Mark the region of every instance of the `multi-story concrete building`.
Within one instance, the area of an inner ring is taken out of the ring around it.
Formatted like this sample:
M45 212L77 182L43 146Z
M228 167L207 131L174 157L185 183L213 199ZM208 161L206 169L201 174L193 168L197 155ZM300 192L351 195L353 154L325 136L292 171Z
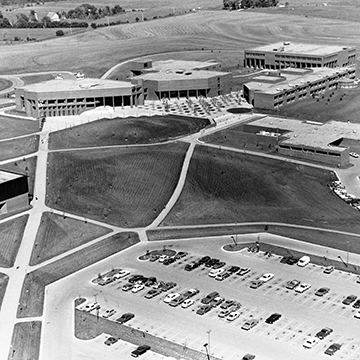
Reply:
M356 49L354 46L348 47L333 45L322 45L302 44L287 42L279 42L245 50L244 55L244 66L249 67L263 69L281 69L291 67L299 68L318 67L328 67L332 68L348 66L356 63Z
M264 73L255 77L250 82L243 84L243 95L247 102L257 108L270 109L276 109L284 105L307 98L314 97L329 90L336 89L338 82L346 78L353 79L356 71L354 67L334 68L324 68L309 68L305 69L291 68Z

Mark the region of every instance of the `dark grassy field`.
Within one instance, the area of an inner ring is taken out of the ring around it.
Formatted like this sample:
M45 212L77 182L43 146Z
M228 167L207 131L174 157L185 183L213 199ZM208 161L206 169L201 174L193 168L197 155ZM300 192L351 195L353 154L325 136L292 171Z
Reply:
M0 311L1 309L1 305L6 291L7 285L9 278L6 274L0 273Z
M197 132L209 124L207 119L194 118L172 115L160 116L130 118L122 119L124 118L103 119L56 132L50 134L49 143L50 150L102 146L153 143L165 141L180 136Z
M30 265L35 265L79 246L106 234L110 232L111 230L85 222L47 212L42 214L41 224L38 230L32 254L31 253Z
M33 194L34 188L35 175L37 162L37 158L38 157L34 156L28 158L17 161L13 161L3 165L1 165L1 169L6 170L23 173L28 175L29 194Z
M330 172L275 160L261 158L245 154L240 154L198 146L195 150L190 166L184 189L178 201L162 224L163 226L251 222L277 222L337 229L356 233L360 233L360 213L346 204L334 195L327 186L331 178Z
M10 87L11 87L12 83L11 81L4 79L0 79L0 91L4 90Z
M130 232L116 234L65 257L50 264L40 268L27 274L24 281L18 308L17 317L21 318L26 317L41 316L43 312L44 299L45 293L45 286L80 270L127 248L139 242L138 234Z
M4 160L26 155L36 152L38 149L39 139L39 135L31 135L31 136L10 140L0 141L0 160Z
M39 122L32 120L27 120L16 118L4 116L0 116L0 140L24 135L28 134L32 134L39 131Z
M123 227L147 226L161 212L176 186L178 180L186 150L188 145L184 143L171 143L162 145L102 150L94 150L51 153L49 159L50 164L48 169L49 179L47 204L54 208Z
M9 352L9 359L14 360L35 359L39 358L40 345L41 329L42 325L41 321L33 321L29 322L20 322L15 324L12 339L12 346Z
M9 268L13 266L19 248L21 243L23 234L29 215L24 215L8 221L4 222L0 224L0 266L2 267Z

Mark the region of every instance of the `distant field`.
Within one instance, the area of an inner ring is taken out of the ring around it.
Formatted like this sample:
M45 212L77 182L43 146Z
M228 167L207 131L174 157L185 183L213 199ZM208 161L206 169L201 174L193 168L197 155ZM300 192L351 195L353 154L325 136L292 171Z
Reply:
M0 140L7 139L11 137L22 136L22 135L31 134L39 131L39 122L31 120L27 120L16 118L4 116L0 116Z
M82 221L76 220L72 218L57 215L46 211L42 216L41 223L37 233L33 250L30 261L30 265L35 265L86 243L110 232L112 230Z
M125 118L102 119L97 121L67 129L51 133L49 140L49 150L62 149L103 146L139 144L155 143L197 132L210 123L207 119L170 115L164 116L153 116L149 117L145 116L133 118Z
M11 81L4 79L0 79L0 91L1 91L10 87L11 87L12 83Z
M10 140L0 141L0 160L4 160L26 155L36 152L38 149L39 135L31 135L31 136L19 138L20 139L14 139Z
M22 240L23 234L29 215L23 215L15 218L1 223L0 226L0 266L5 268L9 268L13 266L19 248Z
M99 149L80 151L50 153L48 170L49 182L47 189L47 205L54 208L123 227L132 227L145 226L155 219L162 210L175 189L180 173L183 161L188 145L184 143L174 143L162 145L98 150Z
M347 205L333 194L326 185L330 182L331 175L329 172L295 164L227 151L221 151L203 146L197 146L191 161L184 189L179 199L161 225L166 226L247 222L279 222L322 227L360 233L360 213Z

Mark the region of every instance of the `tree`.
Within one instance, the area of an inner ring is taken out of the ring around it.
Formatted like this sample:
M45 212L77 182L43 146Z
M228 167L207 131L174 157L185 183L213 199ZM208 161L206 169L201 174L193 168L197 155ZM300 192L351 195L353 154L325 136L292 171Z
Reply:
M63 36L64 35L64 31L62 30L57 30L56 32L56 36Z
M135 19L136 22L139 22L140 19L137 17Z
M16 15L17 19L15 23L15 27L18 28L28 28L29 26L29 19L25 14L21 13L20 13Z

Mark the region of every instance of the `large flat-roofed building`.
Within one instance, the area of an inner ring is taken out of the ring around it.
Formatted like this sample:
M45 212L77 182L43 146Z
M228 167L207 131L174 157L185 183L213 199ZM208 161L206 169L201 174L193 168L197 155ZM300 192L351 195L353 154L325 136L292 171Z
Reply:
M231 92L231 86L232 74L213 70L220 64L209 62L183 61L170 60L172 61L163 61L152 64L149 63L147 67L141 70L141 74L132 78L131 83L143 89L143 100L156 100L176 98L203 97L213 97L226 94Z
M268 143L274 143L273 138L278 153L289 156L310 161L318 162L338 167L345 167L349 166L349 154L351 151L360 152L360 124L356 124L348 122L330 121L326 123L322 123L311 121L304 121L267 116L247 124L251 133L256 133L259 137L259 141L265 143L265 136L269 138Z
M28 180L27 175L6 171L0 169L0 215L9 213L26 208L29 204L28 189Z
M23 86L15 89L16 101L16 110L25 112L27 116L36 118L45 117L73 115L77 115L87 110L102 106L109 106L113 107L139 105L140 97L142 91L140 87L129 82L88 78L83 79L72 80L64 79L56 79L34 84Z
M301 68L314 67L328 67L332 68L348 66L356 63L356 48L353 46L348 47L335 45L322 45L306 44L292 43L286 41L257 47L250 49L244 50L244 66L247 67L263 69L281 69L289 67Z
M276 109L284 105L301 100L306 98L315 97L324 92L337 88L339 81L346 79L354 79L356 71L354 67L334 68L324 68L309 68L305 69L289 68L281 70L267 72L255 77L250 82L243 84L243 95L247 102L257 108L268 109Z

